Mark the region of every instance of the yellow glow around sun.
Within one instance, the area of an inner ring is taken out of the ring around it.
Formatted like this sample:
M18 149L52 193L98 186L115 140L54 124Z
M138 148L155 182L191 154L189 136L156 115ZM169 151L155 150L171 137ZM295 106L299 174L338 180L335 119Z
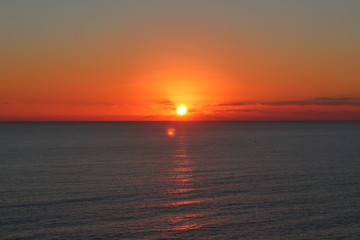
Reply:
M177 114L182 115L186 114L187 110L188 109L184 106L181 106L177 107Z

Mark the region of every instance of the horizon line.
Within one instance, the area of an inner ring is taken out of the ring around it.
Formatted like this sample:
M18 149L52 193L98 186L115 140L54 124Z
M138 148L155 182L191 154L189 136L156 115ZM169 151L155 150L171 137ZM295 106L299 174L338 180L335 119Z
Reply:
M360 120L333 120L329 119L331 120L177 120L179 121L173 120L128 120L124 121L118 120L100 120L96 121L92 120L21 120L5 121L1 121L0 119L0 123L64 123L68 122L77 123L75 122L82 123L113 123L140 122L144 122L142 123L151 122L176 122L180 123L193 122L360 122Z

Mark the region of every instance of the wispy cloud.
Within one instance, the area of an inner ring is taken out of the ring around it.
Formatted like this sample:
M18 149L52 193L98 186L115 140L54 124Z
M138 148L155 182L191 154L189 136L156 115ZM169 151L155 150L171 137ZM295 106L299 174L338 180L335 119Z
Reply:
M175 106L175 105L171 100L163 99L164 100L160 100L156 103L159 105L166 106Z
M173 110L175 109L175 105L171 100L163 99L164 100L159 100L156 102L148 106L148 108L154 109L169 110Z

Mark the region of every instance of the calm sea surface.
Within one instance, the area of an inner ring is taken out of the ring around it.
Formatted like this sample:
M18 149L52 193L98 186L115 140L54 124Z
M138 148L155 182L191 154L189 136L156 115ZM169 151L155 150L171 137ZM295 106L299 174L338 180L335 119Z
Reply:
M117 123L0 123L0 239L252 239L360 239L360 122L157 122L121 122Z

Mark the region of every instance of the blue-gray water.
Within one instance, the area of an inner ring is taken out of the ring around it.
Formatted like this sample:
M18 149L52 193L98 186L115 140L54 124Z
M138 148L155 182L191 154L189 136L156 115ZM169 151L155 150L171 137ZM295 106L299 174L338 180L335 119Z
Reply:
M160 122L121 122L117 123L0 123L0 239L271 239L360 239L360 122L184 122L180 123Z

